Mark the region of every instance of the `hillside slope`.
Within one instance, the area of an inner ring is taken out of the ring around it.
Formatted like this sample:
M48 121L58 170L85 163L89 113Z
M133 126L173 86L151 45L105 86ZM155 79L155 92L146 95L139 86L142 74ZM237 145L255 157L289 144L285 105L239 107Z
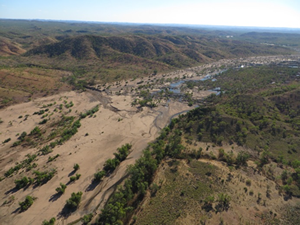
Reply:
M19 44L15 43L13 43L9 40L5 38L1 38L0 36L0 55L3 56L19 55L24 53L26 51L20 47Z
M129 54L138 57L149 59L156 61L165 63L171 66L178 67L188 66L223 58L250 56L254 55L275 54L281 53L285 54L289 52L287 49L279 47L264 46L238 41L226 40L215 38L202 37L184 36L139 36L135 35L125 36L114 36L108 37L88 35L65 39L60 42L41 46L28 51L24 56L41 55L49 57L55 57L65 55L78 59L96 58L104 60L117 54Z

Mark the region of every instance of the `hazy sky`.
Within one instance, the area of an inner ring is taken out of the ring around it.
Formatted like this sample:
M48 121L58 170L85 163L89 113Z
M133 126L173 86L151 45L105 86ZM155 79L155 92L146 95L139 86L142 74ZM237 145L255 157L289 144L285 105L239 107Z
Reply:
M64 20L77 20L90 21L113 22L155 23L191 24L210 25L258 26L271 27L289 27L300 28L300 0L0 0L0 18L23 19L41 19Z

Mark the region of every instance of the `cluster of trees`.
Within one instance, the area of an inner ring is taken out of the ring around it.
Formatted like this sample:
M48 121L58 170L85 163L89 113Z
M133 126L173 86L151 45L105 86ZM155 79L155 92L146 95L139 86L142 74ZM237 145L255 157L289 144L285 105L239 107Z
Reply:
M61 135L61 138L53 142L52 142L48 145L46 145L40 150L43 155L46 155L52 152L54 150L51 150L57 146L55 145L61 145L66 141L68 140L74 135L78 132L78 127L79 129L81 125L80 120L76 120L71 126L72 127L66 128L64 129ZM71 120L63 120L62 123L65 123ZM56 133L55 135L57 135Z
M20 163L17 163L17 165L13 167L12 167L7 171L6 171L4 175L6 176L4 177L8 177L11 176L14 172L18 172L20 169L25 168L29 169L30 167L30 169L36 166L36 164L30 164L36 159L37 155L36 154L30 155L32 154L27 154L26 156L27 158Z
M81 120L82 119L88 116L91 116L99 110L99 105L96 106L84 113L81 113L80 115Z
M35 180L36 184L40 185L45 183L49 181L49 180L53 178L56 173L56 171L57 170L53 169L49 171L39 172L41 171L34 171L35 176L36 174Z
M287 195L291 195L296 197L300 197L300 160L297 160L297 159L291 162L290 163L290 167L291 165L294 169L294 171L292 172L287 170L283 170L282 175L281 173L282 185L282 189Z
M132 106L133 105L139 104L140 106L141 107L148 106L152 108L157 106L154 101L153 97L150 93L149 90L141 90L139 94L139 97L143 99L136 99L132 102Z
M27 187L27 186L32 184L34 181L34 179L29 177L24 176L23 178L19 180L15 180L15 184L17 189L19 189Z
M294 68L282 67L274 65L266 65L268 66L253 67L245 68L241 70L233 69L228 70L218 77L216 81L209 80L197 82L198 86L203 86L207 89L211 89L219 87L226 92L226 95L234 95L238 93L240 94L252 92L254 90L263 90L267 89L268 91L279 87L286 86L295 80L298 70ZM276 85L274 88L274 84Z
M94 180L99 181L105 176L109 173L113 172L118 165L123 161L126 159L130 152L130 150L132 147L132 145L131 145L127 143L127 144L120 146L122 147L117 149L117 153L114 153L115 157L115 158L107 160L104 165L103 170L100 171L94 174Z
M164 157L168 155L168 156L181 157L182 147L178 147L177 144L180 146L180 139L181 133L177 131L174 135L170 135L171 129L168 127L163 129L161 134L157 141L149 145L149 147L144 150L142 157L138 159L134 165L129 166L127 171L129 175L129 179L126 180L123 187L120 187L112 196L107 203L102 212L98 221L99 224L122 224L122 220L126 219L126 215L131 212L133 209L132 205L134 205L142 199L150 185L152 181L155 172L159 164ZM167 147L165 144L166 140L169 142ZM177 153L173 153L174 150Z

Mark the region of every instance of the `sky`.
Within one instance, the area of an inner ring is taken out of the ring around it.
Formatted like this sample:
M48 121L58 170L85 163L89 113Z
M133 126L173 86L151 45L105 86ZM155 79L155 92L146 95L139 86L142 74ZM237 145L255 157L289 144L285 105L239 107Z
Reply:
M218 25L235 26L281 27L300 28L300 0L0 0L0 18L15 19L39 19L62 20L92 21L107 22L151 23L168 24Z

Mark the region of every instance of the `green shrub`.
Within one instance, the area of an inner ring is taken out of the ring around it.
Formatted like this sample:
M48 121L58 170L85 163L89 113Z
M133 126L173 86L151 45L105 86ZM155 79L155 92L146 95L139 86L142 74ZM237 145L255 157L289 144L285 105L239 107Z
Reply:
M129 153L130 148L131 150L132 145L131 145L127 143L128 144L123 145L122 147L117 149L118 153L114 153L115 157L119 162L120 160L120 162L125 160Z
M54 151L49 147L51 146L47 145L45 146L40 150L42 153L42 155L46 155Z
M34 114L32 115L37 115L35 114L40 115L41 115L45 113L45 110L41 110L37 112L32 113Z
M41 135L41 131L39 127L36 126L30 133L30 135L36 135L40 136Z
M85 217L81 218L81 221L84 225L89 223L92 219L93 218L93 214L92 213L88 214L83 216Z
M57 155L53 157L49 156L48 161L46 162L50 162L54 160L61 155L58 154Z
M76 177L75 176L71 176L70 178L70 182L72 182L76 181Z
M220 193L218 196L218 208L221 208L219 209L224 210L225 208L225 210L229 208L230 200L231 200L230 196L226 195L228 194Z
M43 184L47 182L51 179L52 179L56 172L56 171L57 170L53 169L50 171L41 172L37 171L34 171L35 176L36 174L35 180L36 178L36 183L40 185L41 184Z
M74 164L73 168L75 171L79 170L80 167L79 164L75 163L77 164Z
M75 176L71 176L70 178L70 182L73 182L77 180L81 177L81 174L76 174Z
M22 211L24 211L28 209L33 203L34 202L34 198L31 196L26 196L25 201L23 202L19 202L20 207Z
M22 132L20 136L17 138L21 141L23 141L25 138L27 134L26 132Z
M248 154L245 152L239 152L236 158L236 162L237 166L240 166L247 165L247 161L249 158L249 154Z
M21 141L17 141L13 143L12 147L15 147L21 144Z
M54 225L56 220L54 217L49 220L50 221L45 220L43 221L42 225Z
M66 188L67 188L67 185L66 185L62 183L60 183L60 187L58 187L56 188L56 192L59 194L63 194L64 193Z
M106 174L106 172L102 170L103 171L100 171L94 174L94 178L96 181L100 181Z
M47 119L43 119L43 120L38 123L40 124L45 124L48 120Z
M25 175L21 180L15 180L16 188L19 189L26 187L28 185L32 184L34 180L31 178L29 177L28 179Z
M9 138L5 140L4 139L3 144L8 142L11 141L11 138Z
M120 162L119 160L115 158L116 159L109 159L105 162L104 169L106 172L110 172L114 171L117 166L118 166Z
M56 144L57 146L57 141L53 141L55 142L51 142L50 145L51 148L55 148Z
M66 202L66 206L67 208L76 209L79 205L81 200L82 192L80 192L74 193L74 191L71 195L71 196Z

